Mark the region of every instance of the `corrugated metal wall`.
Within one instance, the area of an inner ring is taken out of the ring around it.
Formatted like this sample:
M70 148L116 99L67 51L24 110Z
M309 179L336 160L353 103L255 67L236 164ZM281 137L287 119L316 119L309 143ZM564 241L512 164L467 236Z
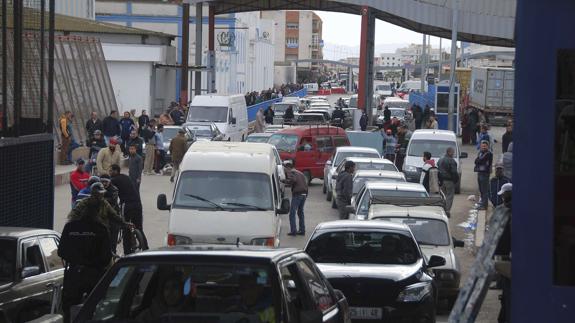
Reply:
M88 19L95 19L95 0L57 0L55 3L55 13L59 14L78 17Z

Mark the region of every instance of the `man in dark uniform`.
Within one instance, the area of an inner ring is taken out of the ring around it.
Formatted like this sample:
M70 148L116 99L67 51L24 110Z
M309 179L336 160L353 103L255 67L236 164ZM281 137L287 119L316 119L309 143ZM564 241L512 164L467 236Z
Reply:
M91 197L84 200L80 203L89 204L78 216L72 216L69 221L64 227L58 249L58 255L66 262L62 295L62 305L65 317L65 323L70 321L70 306L77 304L81 304L85 294L89 294L106 271L112 257L108 227L101 217L103 212L110 206L103 198L105 190L102 184L98 182L91 185Z
M336 203L338 208L340 219L347 219L349 215L346 209L347 205L350 205L352 196L353 188L353 175L355 171L355 163L352 161L347 161L344 165L344 171L339 173L337 177L336 184L336 194L337 192Z

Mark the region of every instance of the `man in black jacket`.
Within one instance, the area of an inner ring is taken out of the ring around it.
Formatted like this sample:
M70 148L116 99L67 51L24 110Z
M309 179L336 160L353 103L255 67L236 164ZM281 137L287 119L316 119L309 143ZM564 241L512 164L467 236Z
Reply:
M103 132L106 143L107 145L108 143L110 138L118 136L120 136L121 132L120 123L119 123L117 111L113 110L112 110L110 114L110 115L105 118L104 119L102 123L102 132Z
M442 181L441 189L445 196L446 200L446 212L448 216L450 216L450 212L453 202L455 191L456 186L460 179L459 176L457 163L454 158L455 151L453 147L447 148L445 156L441 158L438 162L438 168L440 177Z
M480 145L480 150L478 156L475 160L475 165L474 170L477 174L478 184L481 198L479 202L474 206L479 210L485 210L488 204L489 198L489 179L491 171L493 159L493 154L489 150L489 141L482 141Z
M507 125L506 126L506 132L503 134L502 139L502 152L505 153L508 151L509 144L513 141L512 135L513 131L513 126L512 121L508 121Z
M354 175L356 164L352 161L347 161L344 165L344 171L339 173L337 177L336 184L336 203L338 208L340 219L347 219L349 215L347 211L346 206L351 204L351 200L353 192L353 173Z
M102 130L102 121L97 117L97 113L92 111L91 115L91 119L87 120L85 127L88 135L87 141L93 138L94 132L97 130Z
M147 111L144 109L141 114L138 118L138 133L142 134L141 133L142 129L143 128L148 125L148 124L150 120L149 116L147 115Z

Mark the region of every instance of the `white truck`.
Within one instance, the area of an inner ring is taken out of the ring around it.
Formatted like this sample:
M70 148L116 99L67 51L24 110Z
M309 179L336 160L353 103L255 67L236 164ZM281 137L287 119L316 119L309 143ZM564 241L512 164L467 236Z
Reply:
M471 79L469 99L469 105L479 109L486 113L489 120L490 124L504 125L513 115L514 95L514 68L480 67L473 67L471 73Z

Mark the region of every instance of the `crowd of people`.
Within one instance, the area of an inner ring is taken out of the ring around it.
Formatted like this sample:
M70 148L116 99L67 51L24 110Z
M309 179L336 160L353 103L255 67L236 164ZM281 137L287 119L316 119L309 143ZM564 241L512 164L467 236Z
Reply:
M301 84L289 83L288 84L284 84L278 87L272 88L267 89L269 90L264 90L259 93L254 91L245 94L246 105L250 106L266 101L286 96L303 88Z

